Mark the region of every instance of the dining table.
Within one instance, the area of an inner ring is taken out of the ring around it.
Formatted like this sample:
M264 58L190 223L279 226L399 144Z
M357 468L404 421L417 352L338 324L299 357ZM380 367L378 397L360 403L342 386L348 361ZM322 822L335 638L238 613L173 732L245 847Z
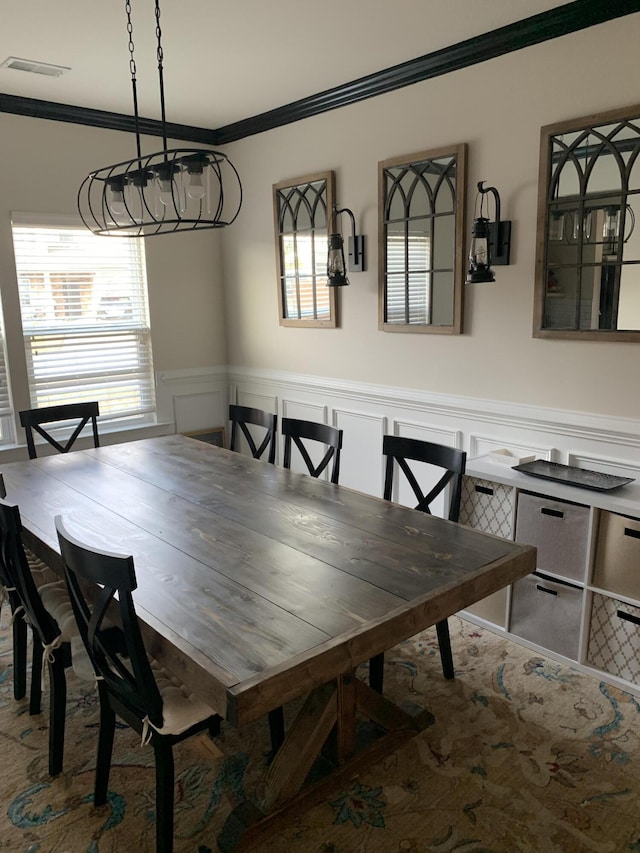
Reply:
M371 721L390 735L403 731L415 735L417 722L384 695L374 692L356 671L361 664L535 570L535 549L348 488L180 435L170 435L8 463L1 467L9 502L19 505L25 544L59 572L63 572L54 521L61 514L68 530L92 549L133 556L137 581L134 599L148 652L233 726L241 727L297 699L297 712L254 797L250 824L283 808L305 793L311 768L329 749L337 773L362 759L358 745L358 719Z

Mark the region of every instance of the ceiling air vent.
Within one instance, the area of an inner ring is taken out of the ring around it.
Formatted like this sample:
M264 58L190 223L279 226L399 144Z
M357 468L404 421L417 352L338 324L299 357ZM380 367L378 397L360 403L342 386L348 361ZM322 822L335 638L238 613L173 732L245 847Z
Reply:
M13 57L8 57L5 61L0 64L0 68L6 68L38 74L50 77L59 77L71 70L69 67L59 66L51 64Z

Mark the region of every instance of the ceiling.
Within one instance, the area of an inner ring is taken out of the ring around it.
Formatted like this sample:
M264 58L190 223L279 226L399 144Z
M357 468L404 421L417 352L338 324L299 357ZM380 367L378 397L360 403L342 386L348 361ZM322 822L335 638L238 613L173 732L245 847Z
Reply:
M320 3L303 0L160 0L167 121L211 130L274 109L542 12L564 5L563 0L324 0ZM0 67L0 93L132 116L133 104L124 0L6 0L0 32L0 64L10 56L72 68L66 75L55 78ZM154 0L131 0L140 116L160 119L155 27Z

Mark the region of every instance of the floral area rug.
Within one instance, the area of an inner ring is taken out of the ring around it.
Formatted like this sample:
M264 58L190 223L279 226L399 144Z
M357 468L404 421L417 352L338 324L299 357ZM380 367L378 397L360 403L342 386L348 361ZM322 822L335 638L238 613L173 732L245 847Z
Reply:
M411 713L428 709L434 722L380 761L334 790L315 807L295 810L277 823L272 834L253 848L261 853L445 853L617 853L640 850L640 705L638 699L455 617L449 620L457 678L451 683L442 678L435 632L427 631L386 654L385 694ZM27 701L13 700L11 636L6 606L0 624L0 850L24 853L154 853L155 836L153 756L150 747L141 747L137 736L124 726L117 731L107 805L93 809L92 794L98 709L95 691L69 674L65 771L53 780L47 774L48 696L45 692L42 715L29 717ZM269 741L266 721L239 732L225 725L218 743L221 756L212 755L197 741L176 746L175 852L211 853L228 815L255 786L269 763Z

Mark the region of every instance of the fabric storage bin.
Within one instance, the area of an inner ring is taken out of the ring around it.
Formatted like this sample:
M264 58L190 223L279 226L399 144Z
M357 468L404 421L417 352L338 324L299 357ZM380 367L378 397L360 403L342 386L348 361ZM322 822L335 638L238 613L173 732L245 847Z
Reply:
M461 503L459 519L461 523L489 533L511 539L512 535L515 500L515 491L513 487L486 480L463 476ZM469 612L504 629L506 622L507 594L508 589L504 588L465 609Z
M640 683L640 608L611 598L594 593L592 602L587 661L591 666L636 684Z
M577 659L578 654L581 612L583 590L571 584L547 577L537 571L513 584L511 608L510 631L514 634L572 659Z
M640 520L629 518L609 512L602 511L599 519L593 585L617 594L640 600Z
M520 493L518 498L515 540L519 543L534 545L537 549L537 568L541 571L551 572L570 579L584 581L585 565L588 543L589 507L551 499L527 493Z
M511 539L515 501L515 488L490 481L464 476L463 478L459 522L485 532Z

